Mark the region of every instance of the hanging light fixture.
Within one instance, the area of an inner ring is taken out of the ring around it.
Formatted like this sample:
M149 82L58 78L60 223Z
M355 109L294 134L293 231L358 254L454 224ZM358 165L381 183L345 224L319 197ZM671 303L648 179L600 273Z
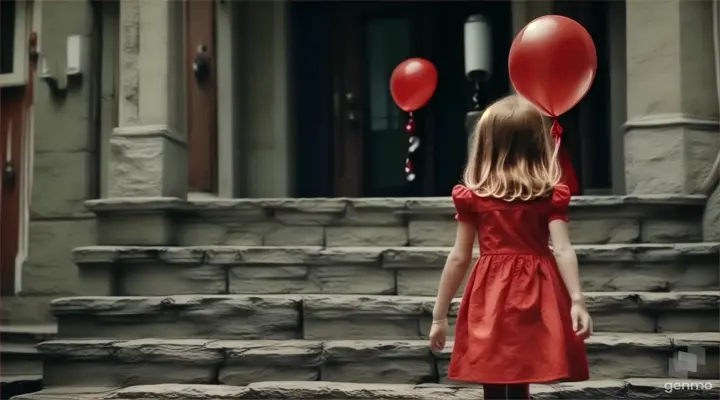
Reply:
M492 52L491 27L488 20L482 15L476 14L468 17L465 22L464 27L464 50L465 72L468 79L473 83L475 91L473 98L475 110L479 110L481 106L482 86L489 78L492 72Z

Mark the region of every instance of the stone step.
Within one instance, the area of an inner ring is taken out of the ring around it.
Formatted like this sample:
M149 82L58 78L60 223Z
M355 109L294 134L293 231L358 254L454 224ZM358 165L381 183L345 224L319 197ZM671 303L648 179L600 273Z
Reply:
M3 378L8 378L8 383L17 384L17 379L9 377L24 377L42 374L42 362L35 348L36 344L41 342L55 339L57 336L57 327L54 325L5 325L0 327L0 362L2 365L2 372Z
M59 321L60 336L65 339L89 337L115 339L133 339L149 337L235 339L297 339L320 340L345 339L419 339L427 337L435 297L339 295L177 295L173 296L139 297L78 297L58 299L51 303L52 312ZM719 307L720 291L710 292L682 292L660 293L634 292L604 292L586 293L588 306L597 332L682 332L715 331L720 324ZM454 299L450 313L453 322L461 299Z
M184 201L168 198L120 198L93 200L85 204L98 215L98 244L151 245L233 245L256 246L265 245L382 246L450 246L455 235L454 208L449 197L431 198L337 198L233 199ZM702 240L701 220L706 201L705 196L661 195L641 196L582 196L573 198L570 207L572 237L576 243L657 243L696 242Z
M74 400L81 399L83 395L96 395L95 399L130 400L233 400L237 399L298 400L435 400L443 399L470 400L482 399L482 389L478 387L465 387L431 384L414 385L365 383L320 382L264 382L252 383L246 386L164 384L158 385L136 386L115 390L105 389L84 389L71 388L49 389L36 394L17 397L16 400ZM579 399L587 400L628 398L669 399L717 399L720 395L720 381L677 380L671 382L665 379L630 379L625 381L617 380L594 381L545 385L531 385L531 394L533 399Z
M51 340L57 336L57 326L54 324L47 324L43 325L6 325L0 326L0 340L4 343L36 343Z
M407 341L352 340L324 341L287 340L225 341L199 339L141 339L128 341L88 339L84 340L60 340L42 343L37 347L44 357L44 384L50 386L122 386L163 383L244 385L264 381L325 381L367 383L435 383L444 381L451 351L452 342L443 352L432 354L425 340ZM689 379L718 379L720 332L684 334L598 334L588 339L587 344L593 379L650 378L668 376L669 361L677 351L704 352L704 360L698 360L697 372L689 372Z
M24 394L37 392L42 390L42 374L34 375L20 375L8 374L3 371L2 377L0 375L0 399L9 399Z
M44 389L33 393L18 395L11 398L13 400L103 400L114 394L120 388L96 387L89 387L70 386L66 387L56 387ZM129 397L138 400L144 399L148 397L138 397L137 395L144 396L137 393L129 393ZM206 400L210 400L212 398L206 398ZM166 392L168 395L172 392Z
M435 295L442 268L449 252L450 247L269 247L208 246L194 247L145 247L96 246L77 248L73 252L73 258L79 267L84 295L148 295L249 293L370 294ZM621 244L576 246L584 288L589 291L639 291L716 290L720 289L720 243L689 243L685 244Z

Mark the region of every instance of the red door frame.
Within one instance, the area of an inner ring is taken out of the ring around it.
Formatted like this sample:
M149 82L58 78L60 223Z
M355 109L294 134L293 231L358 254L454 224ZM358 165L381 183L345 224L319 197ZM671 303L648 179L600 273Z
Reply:
M189 169L188 173L190 190L215 193L217 189L217 80L216 57L216 0L193 0L185 2L185 52L186 78L186 117L188 156ZM203 64L207 74L198 79L193 67L196 60Z
M27 80L27 84L23 86L0 88L0 295L5 296L14 295L16 290L16 258L19 250L20 234L20 220L22 216L21 192L23 179L23 145L28 127L29 110L34 100L34 81L36 70L36 57L30 57L31 54L36 55L37 34L33 32L28 39L28 53L23 56L29 57ZM5 173L6 168L13 172L14 179L10 180Z

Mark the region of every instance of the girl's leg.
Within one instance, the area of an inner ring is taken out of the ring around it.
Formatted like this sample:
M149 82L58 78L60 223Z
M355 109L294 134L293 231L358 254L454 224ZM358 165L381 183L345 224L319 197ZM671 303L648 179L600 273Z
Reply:
M510 385L494 384L484 384L483 387L485 400L527 400L530 398L529 393L529 385L525 384L514 384Z

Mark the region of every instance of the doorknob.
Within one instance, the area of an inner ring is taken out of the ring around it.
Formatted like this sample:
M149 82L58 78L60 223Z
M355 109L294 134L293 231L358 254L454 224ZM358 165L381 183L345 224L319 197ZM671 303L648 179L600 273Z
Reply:
M207 45L202 44L197 47L197 55L192 65L193 72L197 82L200 83L205 82L209 78L210 74L210 58L206 55L207 51Z
M352 123L355 123L359 121L358 113L354 111L348 111L347 116L348 121Z
M3 187L10 189L14 187L16 183L16 173L12 163L12 121L8 127L6 143L6 151L5 164L3 168L2 175L2 181Z
M345 94L345 98L347 113L347 118L348 122L355 124L360 121L360 113L357 109L358 104L357 103L356 95L352 92L348 92Z

